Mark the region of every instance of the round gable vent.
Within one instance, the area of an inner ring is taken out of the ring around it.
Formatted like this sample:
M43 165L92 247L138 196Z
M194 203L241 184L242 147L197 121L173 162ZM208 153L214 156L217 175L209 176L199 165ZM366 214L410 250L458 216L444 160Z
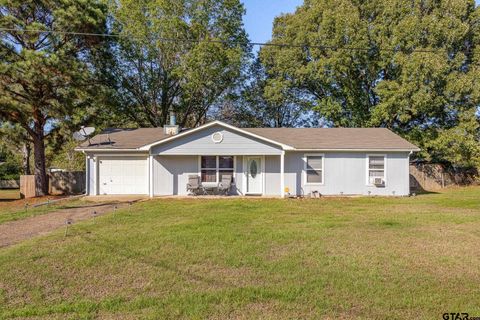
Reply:
M212 140L214 143L218 143L222 142L223 138L223 134L219 132L216 132L212 134Z

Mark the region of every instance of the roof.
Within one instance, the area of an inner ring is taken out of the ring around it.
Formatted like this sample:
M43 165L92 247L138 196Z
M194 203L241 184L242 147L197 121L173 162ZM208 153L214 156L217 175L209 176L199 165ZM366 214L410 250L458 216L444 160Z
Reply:
M262 139L268 142L275 142L292 150L298 149L303 150L360 150L371 151L375 150L396 151L404 150L419 151L417 147L386 128L237 128L219 121L215 121L197 128L183 131L175 136L165 135L163 128L114 129L108 129L90 139L90 145L87 140L76 149L89 151L98 150L147 150L152 145L168 141L202 129L202 128L216 124Z
M362 150L381 149L389 150L404 149L409 149L416 150L419 148L388 129L384 128L245 128L246 131L292 146L296 149L317 149L321 150L342 149L358 149Z
M148 128L126 129L116 129L110 128L105 130L101 133L90 138L90 142L86 141L79 145L77 149L93 149L91 150L100 149L110 149L114 150L119 149L136 149L142 146L156 142L171 136L164 134L164 128Z

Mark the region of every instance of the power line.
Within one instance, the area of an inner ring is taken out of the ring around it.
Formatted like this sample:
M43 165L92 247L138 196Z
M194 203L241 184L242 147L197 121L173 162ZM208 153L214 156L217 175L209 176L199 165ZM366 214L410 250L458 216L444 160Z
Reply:
M287 47L294 48L340 50L363 51L368 51L372 50L371 48L347 46L318 45L302 44L272 43L273 42L247 42L246 44L253 46ZM129 37L124 35L116 34L92 33L55 30L46 30L34 29L24 30L12 28L0 28L0 32L38 33L47 33L67 35L86 36L92 36L118 38ZM233 44L245 44L243 43L225 40L205 39L168 38L157 38L157 40L164 42L174 42L197 43L205 42L208 43ZM444 53L445 49L411 49L410 53ZM397 52L399 49L389 48L377 48L378 51Z

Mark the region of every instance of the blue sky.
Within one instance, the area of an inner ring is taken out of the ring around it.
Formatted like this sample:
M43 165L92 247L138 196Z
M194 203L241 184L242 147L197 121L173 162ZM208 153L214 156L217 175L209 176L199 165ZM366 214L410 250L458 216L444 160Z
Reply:
M244 20L246 30L249 36L250 41L255 42L265 42L270 40L273 22L274 18L282 13L294 12L296 7L302 4L304 0L242 0L247 11ZM476 4L479 5L480 0L476 0Z
M274 17L284 13L294 12L295 8L303 3L303 0L243 0L246 11L246 15L244 17L245 28L249 36L250 41L255 42L265 42L270 40Z

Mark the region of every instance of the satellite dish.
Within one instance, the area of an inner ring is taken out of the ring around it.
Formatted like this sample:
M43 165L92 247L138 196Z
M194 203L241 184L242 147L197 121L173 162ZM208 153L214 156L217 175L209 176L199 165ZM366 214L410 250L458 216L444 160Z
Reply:
M84 127L82 126L80 130L76 132L73 133L73 139L75 139L77 141L83 141L88 139L90 144L89 136L94 133L95 129L94 127Z
M73 135L73 139L77 141L82 141L86 140L86 137L84 135L79 132L74 132Z
M83 135L88 136L94 133L95 129L94 127L82 127L80 131L83 132Z

